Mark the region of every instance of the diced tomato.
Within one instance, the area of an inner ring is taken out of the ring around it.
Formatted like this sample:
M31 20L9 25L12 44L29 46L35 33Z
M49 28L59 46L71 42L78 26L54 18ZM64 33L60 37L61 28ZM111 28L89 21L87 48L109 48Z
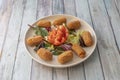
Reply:
M55 29L50 32L49 33L48 37L48 41L54 45L59 45L63 43L67 40L68 34L69 36L68 32L67 28L66 28L62 25L58 26L57 25L57 29Z
M64 36L61 41L63 43L65 40Z
M61 44L56 38L54 44L55 45L60 45Z
M55 38L60 42L61 42L62 38L60 37Z
M59 31L58 29L57 34L62 35L63 35L63 33L60 29Z
M58 31L54 30L53 29L52 34L56 34L57 32Z

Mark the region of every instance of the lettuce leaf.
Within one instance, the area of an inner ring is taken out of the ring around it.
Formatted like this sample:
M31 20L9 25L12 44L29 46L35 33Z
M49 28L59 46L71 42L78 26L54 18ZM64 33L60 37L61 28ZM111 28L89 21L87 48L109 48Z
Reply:
M34 27L35 33L37 35L42 35L40 36L44 37L48 35L48 31L44 28L40 27L35 26L37 27Z
M74 31L74 35L73 33L69 34L67 41L69 43L76 44L80 44L79 39L80 41L80 35L81 35L83 31L79 30L78 29L75 33Z
M72 34L71 33L68 37L67 42L69 43L76 44L74 43L79 43L79 36L76 36Z

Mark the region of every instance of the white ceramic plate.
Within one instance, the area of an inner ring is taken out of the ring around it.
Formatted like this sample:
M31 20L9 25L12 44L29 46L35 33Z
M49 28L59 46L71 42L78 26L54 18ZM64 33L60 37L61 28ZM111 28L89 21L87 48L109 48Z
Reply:
M80 20L81 24L80 30L86 30L90 32L93 38L94 44L90 47L85 47L84 49L86 52L86 57L82 59L80 58L75 54L74 55L73 60L65 64L62 64L58 63L57 58L57 56L53 56L53 60L51 61L45 61L40 58L33 49L33 47L29 47L26 43L26 39L33 36L34 34L35 36L33 29L29 28L26 33L25 38L25 45L27 50L29 54L32 58L34 60L41 64L45 65L46 66L60 68L68 67L76 65L86 60L87 59L88 59L95 49L97 41L96 35L94 31L90 25L83 20L80 19L74 16L62 14L58 14L58 15L47 16L39 20L50 20L52 22L57 18L62 16L66 17L68 23L70 20L76 19ZM33 24L34 25L36 22Z

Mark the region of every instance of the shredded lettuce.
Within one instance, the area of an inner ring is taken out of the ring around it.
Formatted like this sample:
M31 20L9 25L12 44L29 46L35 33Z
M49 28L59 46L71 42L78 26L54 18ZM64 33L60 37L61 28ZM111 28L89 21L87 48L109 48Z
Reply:
M71 33L68 37L67 42L70 43L75 43L73 44L78 43L79 43L79 36L76 36L72 34Z
M80 38L80 34L81 35L83 31L79 30L78 29L75 33L74 31L74 35L73 33L69 34L67 41L69 43L75 44L79 44L80 42L79 43Z

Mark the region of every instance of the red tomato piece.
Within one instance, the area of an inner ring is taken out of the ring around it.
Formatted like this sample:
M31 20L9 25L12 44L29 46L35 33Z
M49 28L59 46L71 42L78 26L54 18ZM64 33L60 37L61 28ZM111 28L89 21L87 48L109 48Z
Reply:
M68 34L69 36L68 32L67 28L66 28L62 25L58 26L57 25L57 29L55 29L50 32L49 33L48 37L48 41L54 45L59 45L63 43L67 40Z

